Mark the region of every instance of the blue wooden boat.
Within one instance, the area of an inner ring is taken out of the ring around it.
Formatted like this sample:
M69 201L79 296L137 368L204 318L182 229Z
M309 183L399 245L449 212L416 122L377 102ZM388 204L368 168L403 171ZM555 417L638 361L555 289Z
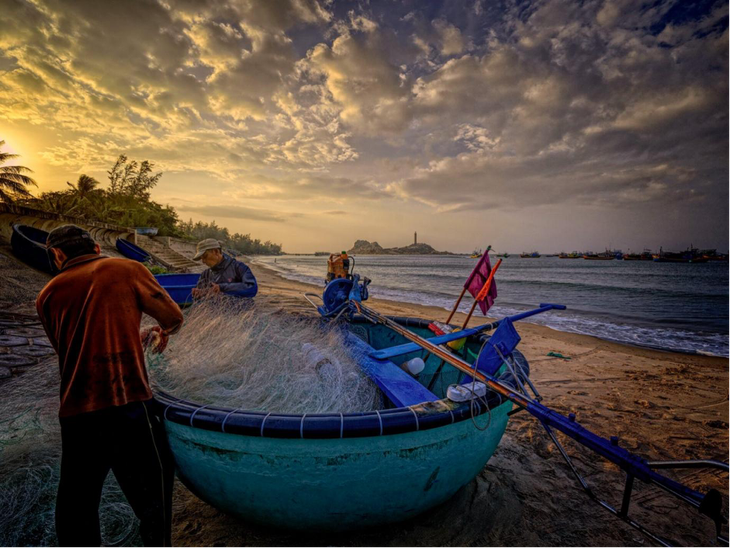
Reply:
M200 277L200 274L195 273L193 274L166 274L156 275L155 277L158 282L168 293L175 303L180 306L184 306L192 304L192 289L195 288Z
M147 262L150 258L149 253L140 247L125 239L117 238L115 245L118 251L127 258L140 262Z
M460 371L439 369L440 361L433 355L425 359L426 367L417 380L402 370L398 365L424 352L418 350L383 360L370 357L372 353L409 342L386 328L357 318L347 324L343 337L366 372L380 378L389 408L365 413L287 415L198 405L161 392L157 394L180 480L198 497L216 507L249 520L278 527L313 530L343 530L405 520L447 500L481 471L503 436L513 404L496 394L473 403L456 403L444 397L448 386L461 380ZM434 336L425 319L394 318L400 324L424 337ZM470 336L462 352L473 362L487 335ZM530 367L518 351L515 355L525 376ZM498 376L509 383L509 375L502 372ZM475 428L472 418L477 421L484 430Z
M47 273L51 274L55 273L56 269L49 257L46 245L46 241L49 233L43 230L27 225L16 224L12 226L11 246L16 257L32 267Z

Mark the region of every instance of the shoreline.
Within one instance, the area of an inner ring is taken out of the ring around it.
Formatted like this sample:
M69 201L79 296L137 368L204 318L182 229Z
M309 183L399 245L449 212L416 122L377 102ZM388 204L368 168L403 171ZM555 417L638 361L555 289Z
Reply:
M615 345L616 350L629 349L633 351L650 353L652 358L656 354L664 354L693 357L724 360L729 363L727 356L705 353L698 351L685 351L640 345L605 339L592 335L559 330L555 328L525 321L514 323L519 333L534 334L561 340L563 339L573 341L573 338L586 338L585 342L593 341L597 344ZM398 314L394 309L420 312L419 317L431 320L436 319L440 321L444 321L450 310L434 305L427 305L387 299L370 297L368 301L390 310L389 314ZM255 258L251 258L248 264L252 269L260 269L267 273L266 278L272 277L280 280L284 284L294 284L301 287L301 295L306 291L322 294L324 287L315 284L285 277L282 273ZM482 325L498 319L493 317L484 317L475 313L470 322L471 327ZM467 314L457 312L452 323L463 324ZM302 301L311 308L302 297ZM255 273L258 279L259 275Z

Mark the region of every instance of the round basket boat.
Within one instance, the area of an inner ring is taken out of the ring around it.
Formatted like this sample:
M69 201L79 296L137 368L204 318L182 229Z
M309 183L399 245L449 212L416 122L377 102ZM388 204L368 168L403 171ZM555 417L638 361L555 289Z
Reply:
M51 274L55 273L55 267L49 258L46 243L49 232L31 226L20 224L14 224L12 228L11 246L15 255L24 262L32 267L47 273Z
M149 253L142 248L125 239L117 238L115 242L115 246L120 253L125 257L140 262L146 262L151 258Z
M417 379L409 376L393 389L403 394L433 391L431 401L367 412L344 414L280 414L200 405L163 393L156 393L180 479L195 495L217 508L261 524L302 530L346 530L409 519L447 500L484 468L504 433L513 404L488 391L485 399L456 403L444 397L448 385L464 381L460 372L448 366L440 368L440 360L419 350L377 363L378 367L397 367L403 362L417 356L424 358L427 366ZM367 354L409 342L403 337L381 326L357 318L346 325L345 342L361 360L373 360ZM431 336L426 319L391 318L424 338ZM461 352L471 364L488 336L476 335L469 337ZM529 375L529 366L519 351L512 354L521 375ZM511 385L511 374L503 373L504 366L497 375L501 381Z

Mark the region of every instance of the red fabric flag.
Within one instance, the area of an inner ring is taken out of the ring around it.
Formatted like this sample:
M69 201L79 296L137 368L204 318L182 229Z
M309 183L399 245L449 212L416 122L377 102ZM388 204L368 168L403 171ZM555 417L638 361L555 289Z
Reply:
M476 299L479 293L485 285L491 271L491 266L488 254L485 252L475 267L464 286L471 295ZM497 296L496 280L493 280L489 291L485 300L477 302L484 316L494 303Z

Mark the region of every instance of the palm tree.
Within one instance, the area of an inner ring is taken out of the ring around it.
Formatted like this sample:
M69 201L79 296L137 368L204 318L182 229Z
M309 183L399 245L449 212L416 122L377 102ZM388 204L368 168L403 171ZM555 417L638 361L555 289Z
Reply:
M79 176L76 186L71 183L67 182L67 185L73 189L76 194L81 198L85 198L93 192L100 183L94 178L84 174Z
M23 173L32 173L31 169L21 166L9 166L1 165L10 160L16 158L18 155L0 151L0 201L7 203L13 203L13 196L28 197L32 197L26 187L31 185L37 186L35 181ZM0 149L5 144L5 140L0 140Z

